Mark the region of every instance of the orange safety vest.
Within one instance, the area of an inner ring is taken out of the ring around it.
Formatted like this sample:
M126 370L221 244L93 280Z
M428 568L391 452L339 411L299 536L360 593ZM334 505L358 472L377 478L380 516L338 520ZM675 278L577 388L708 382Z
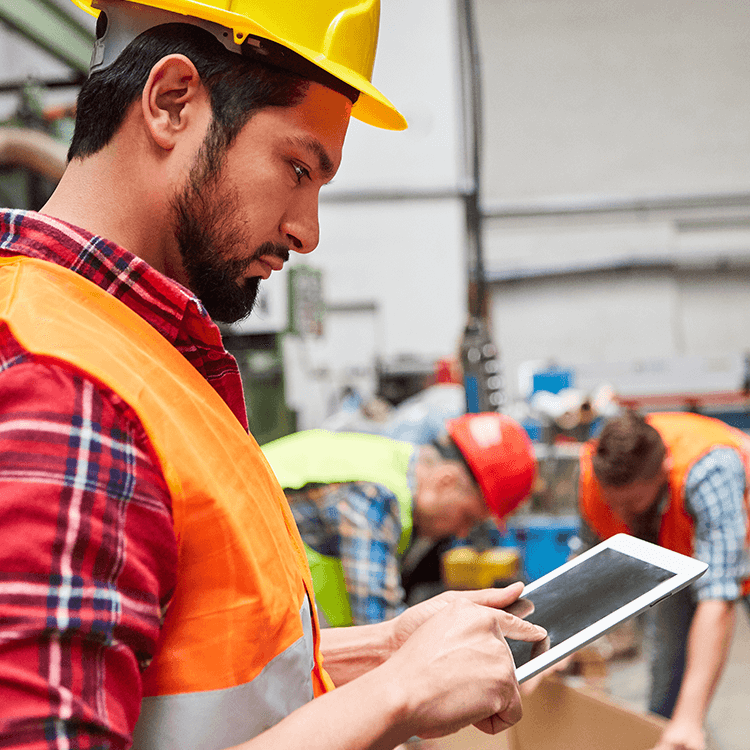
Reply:
M731 447L738 451L745 468L745 503L750 521L750 437L719 420L691 413L667 412L649 414L645 420L658 431L666 447L672 464L669 476L669 502L663 515L658 537L659 545L692 557L694 545L694 521L685 508L685 483L692 466L711 450L720 447ZM579 501L581 516L600 538L605 539L619 532L631 533L626 524L619 519L603 499L600 486L593 472L592 458L596 449L596 440L591 440L582 447L580 458ZM743 594L750 593L750 578L743 584ZM750 545L750 522L746 526L746 544Z
M166 615L153 660L143 674L143 701L134 736L135 747L217 749L235 745L259 734L314 697L334 687L322 667L312 585L301 540L283 492L253 437L247 434L223 400L188 361L151 326L128 307L80 275L49 262L17 256L0 260L0 315L20 344L30 352L68 362L109 387L130 405L143 424L156 453L171 495L174 528L179 545L178 582Z

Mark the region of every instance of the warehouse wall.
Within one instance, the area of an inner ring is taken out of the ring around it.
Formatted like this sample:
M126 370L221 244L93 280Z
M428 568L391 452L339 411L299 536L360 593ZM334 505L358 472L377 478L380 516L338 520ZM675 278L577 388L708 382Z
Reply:
M475 0L485 76L486 112L485 189L489 200L513 200L566 195L629 195L746 190L750 173L750 57L746 34L750 23L750 4L728 0L578 0L562 3L555 0Z
M750 328L750 301L748 297L749 277L716 269L699 272L676 272L670 269L636 269L592 273L583 278L573 276L530 280L522 283L511 282L498 288L493 296L491 312L493 320L503 322L496 332L496 339L505 354L506 370L516 373L524 360L537 360L542 368L546 363L561 365L596 363L603 382L613 382L622 361L631 361L635 370L639 363L693 356L709 358L745 354ZM718 391L732 383L717 372ZM661 383L655 379L653 392L660 391ZM740 381L740 374L734 377L735 388ZM519 392L516 379L511 385ZM684 382L690 382L686 372Z
M545 357L564 363L616 361L652 356L710 355L741 352L750 347L750 51L746 42L750 4L712 0L629 0L625 3L606 0L477 0L484 73L485 109L484 182L487 266L493 280L492 322L510 375L523 360Z

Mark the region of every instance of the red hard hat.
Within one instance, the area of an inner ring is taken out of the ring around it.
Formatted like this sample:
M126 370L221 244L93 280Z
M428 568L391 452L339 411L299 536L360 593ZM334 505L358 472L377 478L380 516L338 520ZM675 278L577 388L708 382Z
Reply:
M526 431L518 422L503 414L492 412L466 414L447 422L448 433L461 452L478 482L489 510L500 520L518 507L530 494L536 471L536 462L533 445Z

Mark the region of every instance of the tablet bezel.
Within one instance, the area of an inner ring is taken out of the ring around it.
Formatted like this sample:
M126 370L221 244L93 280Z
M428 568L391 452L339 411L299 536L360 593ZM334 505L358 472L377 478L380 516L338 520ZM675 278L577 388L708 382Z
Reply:
M605 549L612 549L666 570L673 573L672 577L658 584L647 592L638 596L629 602L543 653L536 656L515 670L519 683L532 677L609 631L622 622L644 611L661 600L685 587L702 575L709 568L706 563L626 534L617 534L595 546L527 585L520 596L525 598L535 590L553 582L560 574L577 566L588 563Z

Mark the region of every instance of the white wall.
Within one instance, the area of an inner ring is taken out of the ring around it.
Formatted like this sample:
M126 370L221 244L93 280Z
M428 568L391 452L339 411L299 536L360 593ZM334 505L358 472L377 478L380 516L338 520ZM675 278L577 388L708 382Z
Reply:
M325 269L325 295L328 302L339 304L376 300L380 307L382 356L392 356L402 353L414 353L427 356L441 356L452 351L465 322L465 300L466 274L462 251L464 227L463 208L457 199L414 201L378 201L360 204L326 204L321 207L321 244L308 261Z
M625 195L746 190L750 173L750 57L747 41L750 16L750 3L721 0L476 0L485 79L486 115L485 188L490 199L533 199L543 196L576 195Z
M492 323L512 386L517 365L525 360L552 358L563 364L634 361L642 358L735 355L750 348L750 50L745 40L750 23L750 4L711 0L578 0L562 3L552 0L477 0L485 94L484 194L486 210L495 216L485 224L487 267L491 278L517 281L497 283L493 290Z

